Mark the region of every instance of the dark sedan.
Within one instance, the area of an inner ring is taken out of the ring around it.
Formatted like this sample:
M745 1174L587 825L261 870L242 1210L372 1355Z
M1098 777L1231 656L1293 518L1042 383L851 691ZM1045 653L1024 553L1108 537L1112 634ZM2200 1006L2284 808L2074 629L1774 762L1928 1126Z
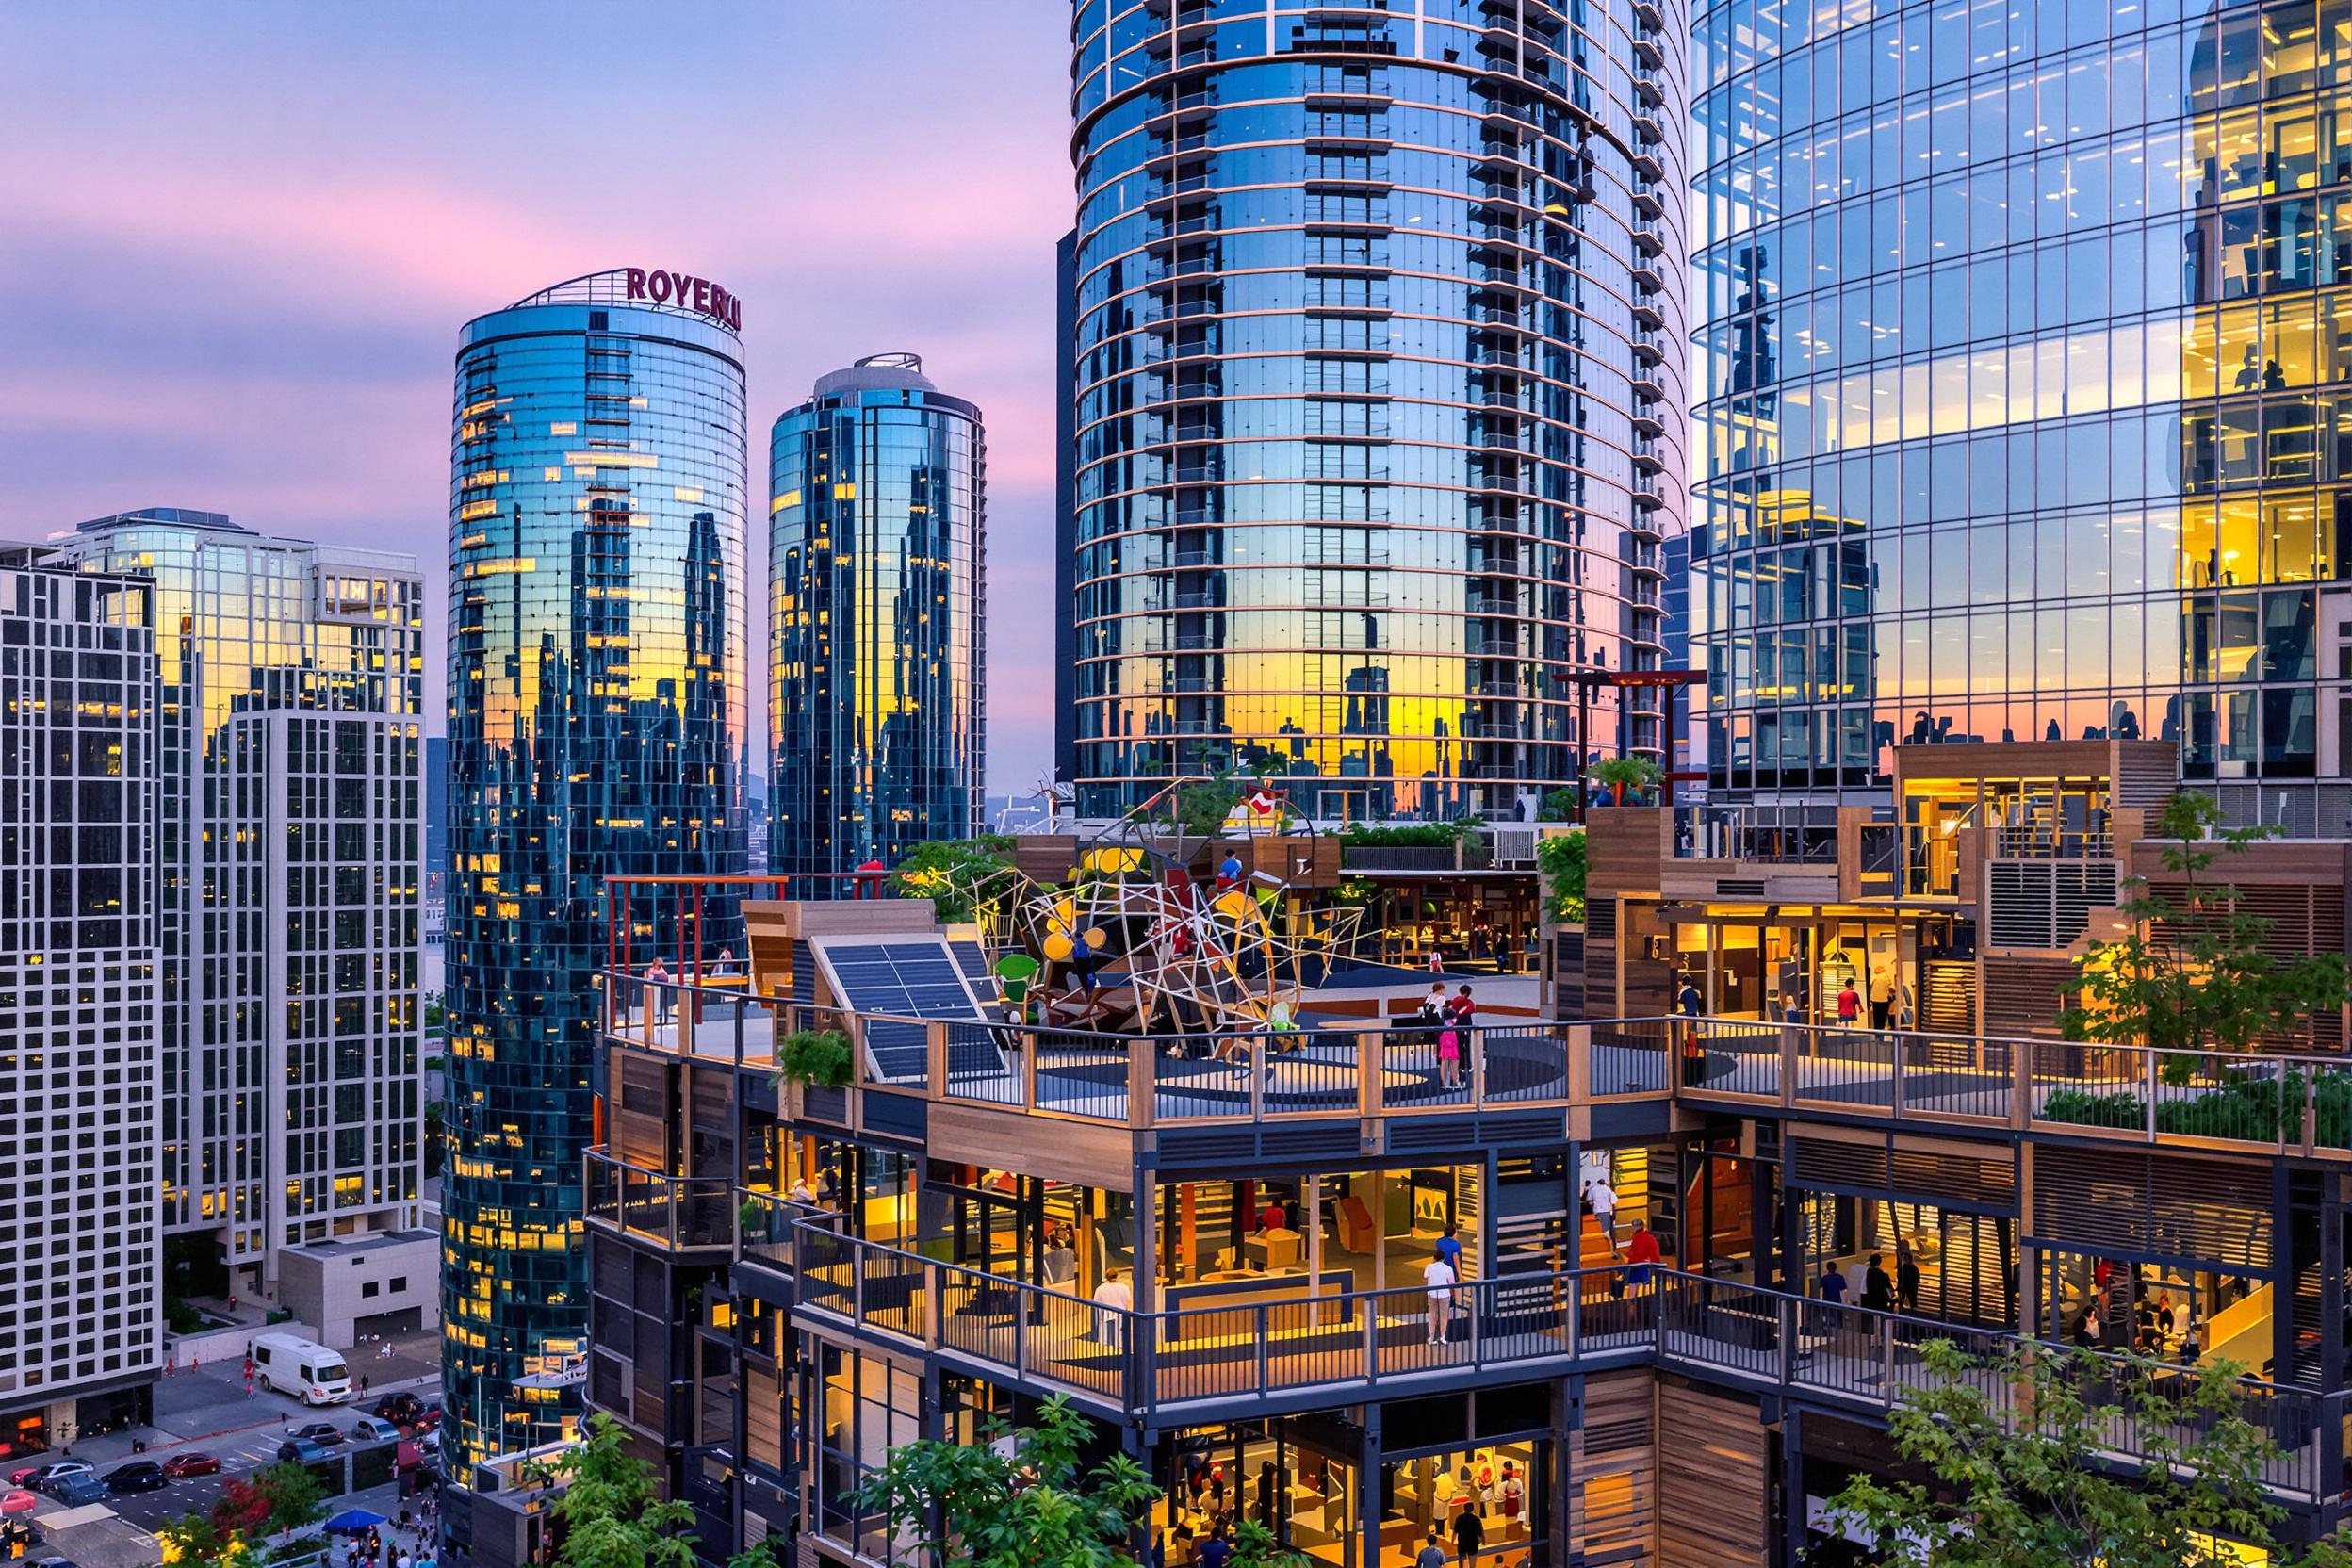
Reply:
M118 1495L160 1490L169 1484L169 1478L162 1464L156 1461L139 1460L120 1466L107 1473L105 1478L108 1493Z

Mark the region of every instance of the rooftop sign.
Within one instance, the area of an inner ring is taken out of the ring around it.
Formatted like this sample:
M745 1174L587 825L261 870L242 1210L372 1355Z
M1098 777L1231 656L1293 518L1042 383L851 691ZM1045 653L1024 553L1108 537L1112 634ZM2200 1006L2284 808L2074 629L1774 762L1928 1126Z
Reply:
M629 268L625 271L625 297L631 302L643 300L658 304L670 304L709 318L738 333L741 329L741 300L708 280L673 271Z

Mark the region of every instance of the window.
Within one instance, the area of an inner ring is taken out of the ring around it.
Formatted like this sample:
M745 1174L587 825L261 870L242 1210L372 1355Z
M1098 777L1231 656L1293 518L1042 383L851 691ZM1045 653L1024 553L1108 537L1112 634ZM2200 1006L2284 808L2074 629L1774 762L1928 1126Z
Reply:
M361 1292L363 1298L375 1298L379 1294L380 1287L378 1282L368 1281L362 1283Z
M408 1287L408 1281L403 1277L395 1277L389 1282L389 1288L396 1295L405 1292Z

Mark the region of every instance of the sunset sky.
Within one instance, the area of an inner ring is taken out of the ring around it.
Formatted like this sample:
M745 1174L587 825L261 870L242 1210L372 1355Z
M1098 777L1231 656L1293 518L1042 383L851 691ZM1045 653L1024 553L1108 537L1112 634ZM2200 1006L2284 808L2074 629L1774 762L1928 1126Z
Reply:
M431 584L436 651L447 547L451 357L462 322L565 277L613 266L661 266L712 278L742 297L750 380L752 496L764 496L768 425L823 372L874 351L914 350L942 388L982 404L990 436L991 791L1026 792L1049 762L1051 707L1054 241L1069 225L1067 7L1054 0L790 0L670 7L491 3L133 5L24 5L0 8L0 534L33 539L88 517L149 503L221 510L253 529L415 552ZM753 508L752 573L764 583L764 506ZM437 732L441 701L437 656L429 691Z

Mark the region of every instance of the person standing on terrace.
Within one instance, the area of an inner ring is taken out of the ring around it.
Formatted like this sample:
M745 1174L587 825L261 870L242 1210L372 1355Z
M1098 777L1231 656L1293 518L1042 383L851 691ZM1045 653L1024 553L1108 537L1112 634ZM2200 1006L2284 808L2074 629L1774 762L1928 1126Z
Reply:
M1452 1294L1459 1276L1443 1256L1433 1256L1424 1270L1429 1345L1446 1344Z

